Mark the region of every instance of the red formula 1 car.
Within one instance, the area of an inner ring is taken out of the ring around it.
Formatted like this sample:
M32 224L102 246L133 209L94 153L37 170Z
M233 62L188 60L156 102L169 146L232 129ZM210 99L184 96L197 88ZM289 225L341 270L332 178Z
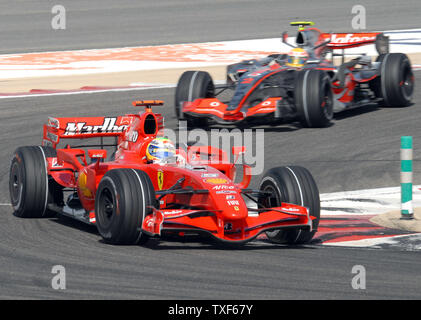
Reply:
M15 216L26 218L47 217L59 213L96 226L105 241L112 244L130 244L143 243L151 237L158 237L166 234L179 235L209 235L223 242L244 244L264 232L275 242L304 243L311 240L318 226L320 214L320 205L318 189L311 175L305 168L293 166L270 169L263 177L257 190L247 189L251 178L250 167L244 165L242 182L234 182L236 165L227 161L227 153L214 147L181 145L175 149L175 158L165 163L151 163L146 160L145 151L150 142L157 139L163 127L163 117L151 111L152 105L163 105L162 101L151 100L134 102L134 106L146 106L144 112L116 117L50 118L44 129L42 146L28 146L16 148L10 170L10 194ZM79 144L87 138L101 139L99 144ZM245 152L245 147L233 147L232 152L236 157ZM116 149L111 159L107 159L107 146ZM106 144L103 139L113 139L114 143ZM75 141L78 145L58 145Z
M299 121L304 127L325 127L330 123L334 113L358 107L370 105L395 106L408 106L411 102L414 85L414 78L410 62L407 56L401 53L389 53L388 38L381 33L323 33L318 29L310 26L313 22L296 22L291 25L300 25L295 45L287 43L287 34L283 33L283 43L305 52L306 60L303 64L295 64L287 54L274 54L260 60L249 60L227 66L227 84L215 86L210 75L203 71L186 71L180 78L177 85L175 97L175 114L179 120L186 120L189 127L202 127L213 123L247 125L251 123L261 123L275 125L281 123ZM371 58L364 54L352 53L355 58L346 62L344 50L361 46L374 43L379 54L374 63ZM333 64L335 56L342 56L342 62L338 67ZM220 96L229 91L233 93L224 100Z

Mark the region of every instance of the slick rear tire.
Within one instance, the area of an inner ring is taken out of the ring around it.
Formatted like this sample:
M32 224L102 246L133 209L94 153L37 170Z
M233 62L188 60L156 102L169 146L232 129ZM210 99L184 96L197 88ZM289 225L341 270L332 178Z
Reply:
M47 157L56 157L56 150L50 147L36 146L25 146L16 149L11 164L9 178L9 191L12 206L14 210L13 214L18 217L25 218L37 218L54 216L55 212L50 211L47 207L48 203L56 201L60 201L60 197L61 187L51 178L47 174Z
M380 77L373 80L370 84L374 89L376 96L383 99L382 106L395 107L404 107L411 104L414 88L414 76L409 58L404 53L389 53L378 56L377 61L381 61L380 70Z
M100 182L96 193L95 206L96 223L98 230L104 241L110 244L121 245L143 244L149 239L148 235L144 234L141 230L145 216L153 212L149 206L155 206L156 199L155 192L151 181L148 175L144 171L133 169L123 168L108 171L103 177Z
M266 232L266 234L270 240L276 243L295 244L301 244L310 242L317 230L320 218L320 201L318 188L310 172L305 168L298 166L290 166L286 167L278 167L270 169L262 178L259 189L262 191L267 191L271 193L270 197L259 199L259 203L265 207L275 207L280 206L282 202L295 204L309 208L310 215L317 218L313 220L313 231L308 231L300 229L289 229Z
M330 79L327 73L321 70L308 69L306 70L298 71L295 81L295 85L294 96L298 119L304 127L315 128L325 127L329 125L333 117L333 96Z
M178 120L186 120L189 127L202 127L208 124L207 118L199 118L183 114L181 107L181 102L190 102L200 98L215 98L215 89L213 81L209 73L204 71L186 71L181 76L178 81L175 94L175 114Z

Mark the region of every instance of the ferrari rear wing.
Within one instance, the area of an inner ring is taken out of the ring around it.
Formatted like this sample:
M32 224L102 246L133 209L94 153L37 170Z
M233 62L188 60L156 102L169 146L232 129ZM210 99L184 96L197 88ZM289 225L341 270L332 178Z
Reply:
M60 139L84 139L88 138L118 136L122 135L131 123L136 115L126 115L128 116L110 117L93 117L61 118L57 118L49 117L47 122L44 126L43 131L43 140L42 145L55 147L59 143Z
M164 127L164 117L160 114L152 112L152 106L162 106L165 102L161 100L139 100L132 103L135 107L145 106L145 111L138 114L128 114L123 116L113 117L73 117L59 118L49 117L47 122L43 128L43 137L42 146L51 146L55 148L61 139L81 139L103 137L115 137L124 136L126 131L135 119L139 120L140 134L146 136L157 135ZM125 138L131 139L129 136Z

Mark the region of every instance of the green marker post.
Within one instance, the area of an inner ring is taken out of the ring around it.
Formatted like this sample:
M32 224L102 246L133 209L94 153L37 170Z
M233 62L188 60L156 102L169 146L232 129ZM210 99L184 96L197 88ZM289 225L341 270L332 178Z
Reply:
M402 136L401 139L401 219L413 219L412 189L413 183L412 184L413 161L413 141L412 136Z

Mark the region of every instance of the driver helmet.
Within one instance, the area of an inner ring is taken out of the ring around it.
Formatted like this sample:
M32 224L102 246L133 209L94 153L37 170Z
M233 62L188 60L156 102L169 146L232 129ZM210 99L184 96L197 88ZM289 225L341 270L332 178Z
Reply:
M300 68L304 66L307 61L309 57L308 53L305 50L301 48L293 48L288 54L287 62L286 65L291 67Z
M157 163L167 163L169 159L174 159L176 152L175 147L171 140L162 136L151 141L147 147L146 152L146 157L148 162Z

